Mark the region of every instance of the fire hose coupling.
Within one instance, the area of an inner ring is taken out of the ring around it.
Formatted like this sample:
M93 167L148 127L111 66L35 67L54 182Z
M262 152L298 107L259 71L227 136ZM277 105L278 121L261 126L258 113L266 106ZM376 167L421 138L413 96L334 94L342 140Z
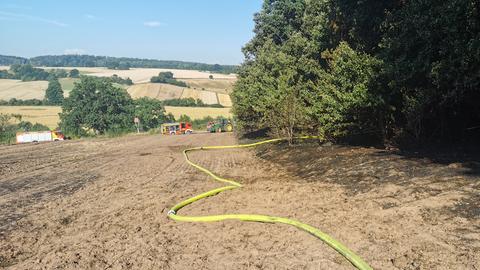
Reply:
M168 211L167 215L176 215L176 211L172 209Z

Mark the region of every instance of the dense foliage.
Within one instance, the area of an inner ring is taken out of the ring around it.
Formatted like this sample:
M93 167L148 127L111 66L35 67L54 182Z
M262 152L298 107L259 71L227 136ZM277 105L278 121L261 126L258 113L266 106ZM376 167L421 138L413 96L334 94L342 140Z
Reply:
M176 80L174 77L172 72L161 72L157 75L159 76L153 76L150 81L153 83L162 83L169 84L182 87L187 87L187 85L185 82Z
M18 64L26 64L28 63L28 59L20 57L0 55L0 66L8 66Z
M292 0L265 0L261 11L255 15L255 37L244 47L245 61L239 72L239 78L232 95L237 123L243 132L255 131L266 127L277 136L292 137L297 134L310 134L333 140L345 138L360 134L369 136L383 142L387 140L399 142L405 139L419 141L449 140L456 141L480 135L480 32L480 5L477 1L467 0L440 1L428 0L396 1Z
M64 78L69 76L69 73L63 69L57 69L45 70L40 68L36 68L29 64L15 64L11 65L9 70L0 70L0 79L12 79L25 81L29 81L48 80L55 78Z
M119 84L128 85L128 86L133 85L133 81L128 77L125 79L115 74L108 78L108 79L110 82Z
M233 65L208 64L191 62L155 60L151 59L142 59L134 58L97 56L85 55L51 55L34 57L29 59L11 56L6 56L0 55L0 65L26 64L29 63L35 66L64 67L108 67L114 69L145 68L183 69L190 70L196 70L209 71L217 73L235 73L238 67Z
M78 78L80 77L80 73L78 69L73 69L69 71L69 77L74 78Z
M148 130L159 127L162 124L170 120L165 114L165 110L161 101L146 97L145 97L134 100L135 106L135 117L138 117L140 120L140 126L142 130Z
M129 132L134 130L134 118L139 117L145 131L159 125L166 119L161 102L145 98L135 101L130 96L125 89L115 87L110 81L93 77L83 76L80 82L75 84L74 89L70 92L69 97L65 99L62 105L62 112L60 115L60 123L61 129L69 135L78 136L86 135L92 132L96 134L117 133Z
M47 88L45 94L45 102L50 105L61 105L64 99L64 93L58 79L55 78L50 80Z

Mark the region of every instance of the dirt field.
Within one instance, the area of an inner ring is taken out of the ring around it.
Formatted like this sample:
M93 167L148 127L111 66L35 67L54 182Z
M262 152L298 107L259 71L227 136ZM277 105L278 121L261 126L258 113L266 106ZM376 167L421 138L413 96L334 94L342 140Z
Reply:
M132 136L113 139L99 139L0 147L0 265L8 269L353 269L348 262L314 237L287 226L255 223L231 222L204 224L175 222L165 217L169 207L181 200L220 185L186 165L180 151L189 146L233 144L237 140L230 134L198 134L189 136ZM210 198L181 210L183 214L250 213L268 214L295 218L316 226L344 243L377 269L478 269L480 265L480 227L478 207L479 169L474 163L437 164L425 159L407 158L375 149L301 146L291 149L277 146L253 150L208 151L192 153L190 158L223 175L240 180L246 187Z

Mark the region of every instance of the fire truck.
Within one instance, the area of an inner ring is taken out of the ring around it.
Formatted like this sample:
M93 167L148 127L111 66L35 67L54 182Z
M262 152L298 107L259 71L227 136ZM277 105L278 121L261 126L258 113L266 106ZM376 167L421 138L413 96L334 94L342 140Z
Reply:
M60 131L40 131L38 132L18 132L16 135L16 140L17 144L23 143L40 142L57 141L61 141L65 140L65 138L64 134Z
M191 134L193 133L192 124L187 122L179 122L175 123L166 123L161 125L161 133L165 135L174 135Z

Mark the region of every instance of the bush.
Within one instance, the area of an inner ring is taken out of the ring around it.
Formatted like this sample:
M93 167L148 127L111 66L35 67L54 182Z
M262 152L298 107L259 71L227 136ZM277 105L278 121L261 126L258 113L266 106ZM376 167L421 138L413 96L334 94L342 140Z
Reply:
M173 73L171 72L160 72L158 76L156 76L152 77L150 81L153 83L161 83L170 84L182 87L186 87L188 86L185 82L181 81L177 81L173 76Z

